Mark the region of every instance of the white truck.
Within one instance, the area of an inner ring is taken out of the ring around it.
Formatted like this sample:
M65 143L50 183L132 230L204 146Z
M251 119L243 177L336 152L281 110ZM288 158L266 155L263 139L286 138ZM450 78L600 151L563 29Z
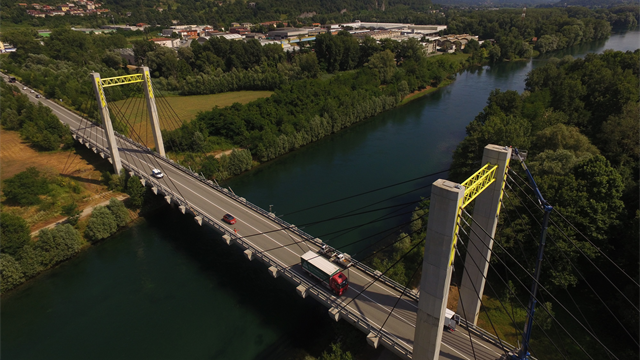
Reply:
M446 310L445 317L444 325L445 329L451 331L449 332L454 332L456 328L456 327L460 322L460 316L453 311L447 308Z

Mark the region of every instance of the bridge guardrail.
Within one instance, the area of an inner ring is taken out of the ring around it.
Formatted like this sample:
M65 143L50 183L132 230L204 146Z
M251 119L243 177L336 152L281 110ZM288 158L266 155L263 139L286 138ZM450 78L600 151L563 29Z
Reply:
M276 216L272 216L269 212L226 189L218 185L174 161L160 156L154 152L149 152L156 158L182 171L207 186L212 188L259 213L277 223L285 229L295 233L305 240L313 243L319 247L323 244L319 239L305 232L293 225ZM405 286L385 276L381 276L379 280L399 292L404 292L405 296L412 298L415 301L419 301L419 294L410 288L405 290ZM355 259L351 258L353 265L368 274L375 279L381 274L380 273L361 262ZM117 137L142 150L149 151L151 150L137 143L125 136L115 132ZM332 248L339 254L344 254L336 249Z
M175 202L190 209L196 216L200 216L202 220L229 237L253 253L265 263L272 266L295 283L307 285L311 294L328 303L340 307L336 299L319 290L307 279L300 276L288 268L281 265L275 260L246 241L241 237L222 226L201 211L193 209L184 198L131 164L129 164L129 170L142 179L160 189L162 193L170 195ZM172 160L164 158L153 152L149 152L156 158L188 174L204 184L241 203L275 222L279 223L284 229L294 232L307 241L312 242L318 246L322 245L321 241L254 204L188 169ZM412 359L412 350L403 345L399 339L383 330L378 334L378 329L374 328L367 320L360 315L341 308L341 316L359 326L375 333L390 347ZM516 351L516 347L481 328L476 326L462 317L460 325L472 332L478 337L508 351ZM69 130L79 139L92 144L95 150L104 153L105 157L110 157L110 151L73 128ZM353 265L368 273L373 277L377 277L379 273L362 263L352 259ZM404 286L382 275L380 280L399 291L403 292ZM116 132L116 136L122 140L139 149L146 151L151 150ZM405 291L406 295L418 301L420 295L413 290ZM534 357L529 356L529 359L538 360Z
M173 201L177 202L179 205L187 207L197 216L201 217L203 222L205 222L219 231L223 234L228 236L241 246L250 251L265 264L275 267L279 273L288 278L294 283L306 286L309 292L328 304L332 307L336 307L340 309L341 317L346 319L354 323L370 332L375 332L388 347L391 347L408 358L412 358L412 350L406 346L398 339L384 330L378 334L378 329L369 323L366 318L345 308L342 308L341 305L334 296L329 295L317 288L316 284L304 277L300 276L289 268L282 265L266 253L255 247L241 236L229 231L226 227L222 226L216 221L200 210L189 206L186 200L181 196L143 172L132 164L128 164L129 170L150 184L156 187L163 193L171 196Z
M486 341L491 343L495 346L499 348L504 349L508 351L516 351L519 349L511 344L505 341L500 339L496 336L481 328L461 317L460 325L466 329L474 333L474 335ZM534 357L530 355L526 358L533 360L538 360Z

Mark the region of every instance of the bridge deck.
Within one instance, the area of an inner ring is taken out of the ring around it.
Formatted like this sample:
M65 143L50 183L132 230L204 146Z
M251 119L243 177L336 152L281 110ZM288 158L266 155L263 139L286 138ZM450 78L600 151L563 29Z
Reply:
M327 289L317 284L303 272L300 266L300 256L308 250L317 251L318 246L294 229L283 229L283 224L276 219L270 218L263 210L252 208L236 197L208 183L170 162L143 151L141 145L119 137L118 144L124 167L141 177L180 204L188 203L187 209L203 218L205 222L234 237L234 227L237 231L239 244L254 251L254 256L280 269L279 274L296 284L301 284L311 289L310 294L329 307L338 307L342 309L341 317L349 321L366 333L378 330L387 317L401 291L398 287L377 281L347 306L351 299L374 281L373 273L362 268L352 267L345 271L350 281L350 289L339 299ZM406 358L411 358L417 311L417 300L404 297L398 304L385 325L380 343ZM40 102L52 109L62 122L69 125L72 131L96 148L96 152L108 156L107 142L103 130L99 127L91 125L72 112L51 101L28 96L32 102ZM442 340L441 359L474 359L468 332L461 327L454 333L445 332ZM478 359L497 359L502 351L491 343L473 336L475 354ZM237 219L236 225L228 225L221 220L225 213L232 213ZM166 176L162 180L150 177L152 168L160 168Z

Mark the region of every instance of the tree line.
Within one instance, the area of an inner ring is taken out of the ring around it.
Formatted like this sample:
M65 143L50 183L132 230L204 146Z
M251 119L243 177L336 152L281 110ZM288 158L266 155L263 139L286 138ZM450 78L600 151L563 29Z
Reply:
M76 225L67 223L50 229L43 229L39 231L36 239L31 239L30 228L24 219L16 215L3 211L0 215L0 225L2 240L0 247L0 292L5 293L42 272L76 255L86 243ZM123 203L113 197L107 206L99 206L94 209L86 225L84 232L85 238L92 242L103 239L111 235L128 222L129 214Z
M50 109L40 104L36 105L30 101L27 96L21 93L18 87L9 85L4 82L0 83L0 108L2 112L0 123L4 129L9 130L18 131L23 139L29 143L36 149L42 151L50 151L72 146L73 139L67 126L63 125Z
M640 149L638 123L640 117L638 67L640 50L627 53L607 51L603 54L589 54L583 59L551 59L545 66L535 69L528 74L525 91L521 94L514 91L493 90L484 109L467 127L467 135L455 151L450 175L450 179L461 182L478 169L485 144L507 145L528 150L527 163L545 199L576 228L571 227L555 214L551 214L557 226L550 226L546 247L541 283L557 297L564 298L565 288L580 293L579 307L597 321L610 321L609 314L584 281L589 281L616 316L634 336L638 337L638 313L631 309L618 293L610 288L592 263L609 275L617 286L632 299L638 299L638 288L623 275L613 276L620 273L605 257L610 258L633 278L638 280L638 225L640 220L638 182ZM513 189L508 188L495 239L503 246L493 248L505 263L492 260L492 267L503 273L506 266L523 279L528 277L517 264L523 264L528 271L532 271L533 261L524 255L537 253L539 222L528 216L530 211L541 220L541 214L514 183ZM635 354L634 346L617 326L608 327L608 335L597 332L618 355ZM603 351L592 342L583 344L593 355ZM517 161L512 161L511 169L526 179ZM518 289L517 294L525 301L528 297L527 289ZM575 347L565 339L559 339L561 346ZM512 176L526 189L525 181ZM504 250L509 251L514 257L502 256ZM572 352L577 358L579 350L574 348Z

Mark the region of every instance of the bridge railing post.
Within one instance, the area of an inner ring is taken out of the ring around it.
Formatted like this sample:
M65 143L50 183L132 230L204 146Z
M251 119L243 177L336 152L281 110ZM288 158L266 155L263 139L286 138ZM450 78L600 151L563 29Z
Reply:
M498 166L495 173L495 181L478 195L475 202L469 242L466 247L467 251L460 290L460 302L464 304L463 317L476 326L482 300L482 296L485 284L485 279L487 275L493 242L497 226L503 192L505 184L505 177L511 154L511 148L495 145L487 145L484 150L482 162L483 166L488 163Z
M424 253L420 291L414 340L413 355L414 359L434 360L439 358L443 330L450 282L452 273L452 254L457 227L457 220L464 198L465 188L457 183L441 179L433 183L432 190Z
M147 105L147 110L152 129L156 150L162 157L166 157L162 136L159 123L159 118L156 105L154 92L152 86L151 79L148 67L144 66L141 69L143 75L144 83L143 87Z
M93 79L93 85L97 101L99 112L101 116L103 128L107 136L107 140L115 173L120 174L122 166L117 144L106 100L101 82L100 74L93 72L91 75Z

